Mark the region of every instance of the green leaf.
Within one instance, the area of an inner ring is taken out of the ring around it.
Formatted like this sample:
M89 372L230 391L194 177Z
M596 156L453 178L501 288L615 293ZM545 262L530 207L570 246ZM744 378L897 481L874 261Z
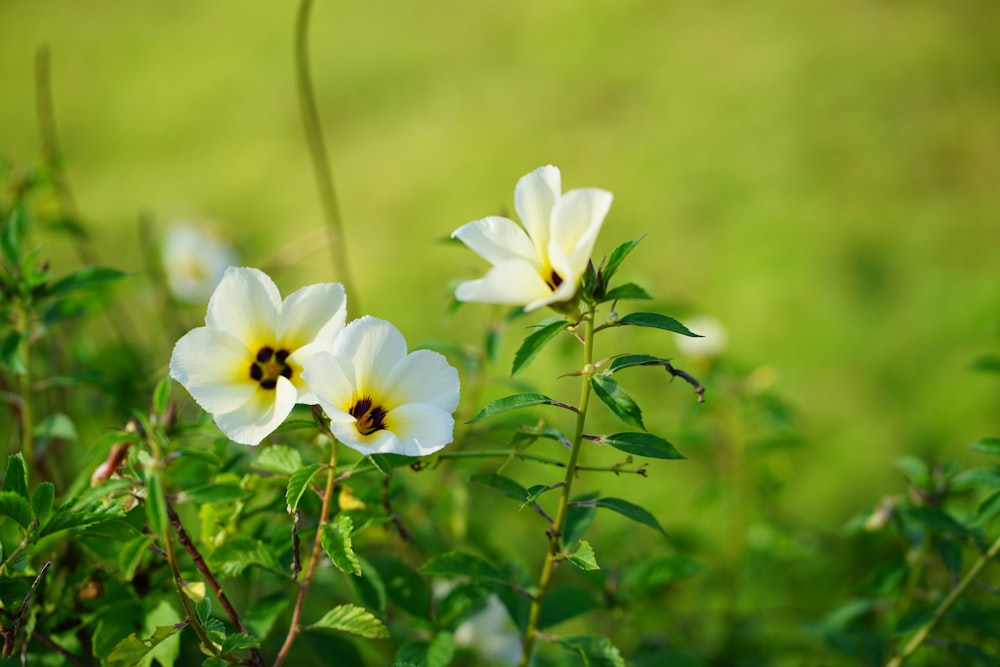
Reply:
M984 500L979 506L976 512L974 525L981 525L999 515L1000 515L1000 492L996 492Z
M996 456L1000 456L1000 438L996 437L985 437L972 444L969 449L977 452Z
M383 623L370 612L361 607L351 604L342 604L329 611L315 623L304 628L308 630L322 630L342 632L370 639L389 638L389 632Z
M465 424L471 424L501 413L541 405L555 405L575 411L577 410L545 395L534 393L523 393L509 396L492 401L485 406L481 411Z
M181 629L174 625L158 626L150 637L141 640L133 633L116 645L104 664L108 667L130 667L137 664L160 644L177 633Z
M488 587L476 583L465 581L467 582L457 582L440 600L437 604L437 612L436 617L441 628L453 629L463 621L486 608L488 597L492 594Z
M152 533L158 538L162 538L165 534L168 520L161 480L158 474L154 473L147 474L146 485L146 495L145 504L147 519Z
M431 595L424 580L404 562L391 556L384 556L373 560L372 565L377 571L384 584L389 600L410 614L421 619L430 619L430 609Z
M244 633L235 633L226 637L221 646L220 651L224 654L229 654L241 650L246 650L260 647L260 641L254 637Z
M61 412L50 415L34 425L32 432L36 438L59 439L70 441L76 441L78 438L78 434L72 419Z
M361 565L352 547L352 540L353 522L348 514L339 514L334 522L322 525L321 545L331 559L335 566L344 573L358 576L362 574Z
M372 454L367 457L371 464L385 476L388 477L393 477L392 469L396 467L408 466L414 461L413 457L397 454Z
M471 554L455 551L451 551L434 558L419 569L421 573L430 576L468 577L473 580L492 583L507 584L507 580L499 570L483 559Z
M686 458L676 450L673 445L664 439L649 433L637 432L623 432L610 435L600 436L598 442L615 448L619 450L633 455L659 459L674 460Z
M168 408L173 380L168 374L158 382L154 390L152 403L155 414L160 415L164 415Z
M608 376L602 374L598 374L591 377L591 385L595 394L616 416L629 425L646 430L642 420L641 410L635 402L615 380Z
M387 595L386 587L378 570L364 559L358 556L362 575L350 577L350 582L357 598L367 607L375 611L381 616L385 616Z
M183 500L198 505L213 503L221 503L232 502L241 499L248 494L238 484L226 483L214 483L196 487L182 492Z
M66 504L57 509L43 525L38 536L43 537L65 530L81 528L86 528L117 519L125 515L121 506L112 504L98 509L83 511L74 511L66 509Z
M655 328L672 332L691 337L702 337L691 331L681 323L675 319L668 316L657 313L645 312L639 312L626 315L617 321L617 325L626 325Z
M597 494L590 493L575 497L567 510L567 514L562 537L564 549L571 546L581 539L596 515L596 506L592 503L597 499Z
M985 372L1000 373L1000 356L994 355L982 355L975 360L972 365L972 369L976 371Z
M592 594L583 588L571 585L553 586L544 600L538 622L538 628L544 630L591 611L598 606Z
M645 525L656 530L665 536L668 536L658 521L650 512L641 507L623 499L609 497L607 498L600 498L593 502L596 507L607 508L641 524Z
M623 261L645 236L644 235L634 239L620 244L613 249L606 264L601 271L601 276L603 284L607 285L620 266Z
M295 512L302 497L310 485L312 480L320 471L323 467L317 464L313 464L299 469L292 473L289 479L286 491L286 502L290 512Z
M268 637L277 619L292 602L283 590L265 597L257 599L249 607L244 616L244 621L248 629L257 637Z
M645 289L634 283L626 283L610 290L606 292L602 302L622 300L648 300L652 298Z
M34 513L40 522L45 520L53 510L55 490L54 485L50 482L41 482L35 490L32 500L32 505Z
M528 495L527 490L513 479L494 473L485 473L472 476L471 481L485 485L500 491L509 497L520 502L524 502Z
M316 421L309 419L289 419L282 423L273 433L282 433L301 430L316 430Z
M911 483L921 485L927 483L930 477L929 469L926 463L922 460L918 458L910 456L904 456L895 460L895 465Z
M127 274L119 270L106 267L94 266L86 266L72 273L49 285L44 294L50 297L61 296L76 291L98 287L123 279Z
M511 375L515 375L529 364L546 344L566 328L569 324L565 318L554 317L547 319L536 325L536 330L526 337L515 354L511 370Z
M32 521L32 510L28 501L17 492L11 491L2 491L0 494L0 515L7 516L24 528L28 528Z
M21 342L25 335L15 331L9 331L0 343L0 361L13 375L24 375L28 372L25 365Z
M557 642L569 650L578 654L583 660L585 667L626 667L626 664L619 651L606 636L569 636L557 638Z
M588 541L581 540L577 551L571 554L566 555L567 559L577 567L585 571L601 569L597 562L595 553Z
M427 667L447 667L450 663L454 656L456 651L456 645L454 637L451 632L439 632L429 644L427 650L424 663Z
M28 481L28 477L23 456L21 451L8 457L8 464L1 491L14 493L26 500L29 500Z
M931 530L950 535L963 539L968 535L967 529L956 521L943 509L930 506L912 506L901 509L906 518L923 525Z
M150 544L152 544L152 540L149 536L141 535L124 544L119 548L118 559L118 563L119 567L123 573L126 581L131 581L135 575L135 572L139 565Z
M251 462L251 467L281 475L290 476L304 466L301 455L296 449L283 445L271 445L262 449L256 459Z
M665 366L670 360L650 355L642 354L629 354L616 357L612 359L607 369L607 374L612 374L630 367L653 365Z
M26 222L25 202L18 202L11 210L0 231L0 250L11 267L19 267L21 258L21 240L24 235Z
M229 577L239 576L247 567L256 566L283 576L287 576L286 568L279 563L274 553L274 549L260 541L246 536L238 535L229 538L210 555L211 564L218 574Z
M654 592L660 588L676 580L697 574L704 570L703 566L695 560L682 555L675 554L641 561L635 566L627 570L622 576L621 585L622 594L629 600L633 600Z

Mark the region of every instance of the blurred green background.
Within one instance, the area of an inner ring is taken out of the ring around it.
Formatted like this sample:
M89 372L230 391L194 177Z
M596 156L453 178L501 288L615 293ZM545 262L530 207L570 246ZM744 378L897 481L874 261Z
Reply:
M994 379L968 371L973 358L1000 348L1000 4L985 1L673 2L650 0L347 2L324 0L315 7L311 33L314 77L346 227L347 243L364 311L393 320L412 341L456 337L475 344L488 315L481 305L447 316L449 281L482 273L486 266L470 252L438 241L469 220L512 209L514 184L521 175L546 162L561 167L564 187L602 186L616 195L596 253L647 233L624 272L657 297L656 307L679 317L706 312L722 321L730 336L726 355L749 367L765 366L778 392L794 407L804 438L786 461L780 511L799 524L833 532L851 515L902 487L891 461L904 454L965 459L967 444L1000 428L1000 389ZM19 164L38 161L32 60L39 45L50 46L56 117L69 176L106 264L141 272L139 215L148 215L160 230L177 217L217 222L231 234L247 264L267 266L278 250L315 230L322 222L295 95L292 44L295 3L7 0L0 4L0 155ZM656 464L646 485L628 481L630 493L670 503L659 515L666 527L699 524L698 493L706 478L687 463ZM686 388L652 383L635 393L656 428L695 461L711 459L711 443L695 447L670 434L691 399ZM328 253L314 244L275 274L283 293L333 276ZM675 354L672 340L658 336L632 339L649 353ZM532 367L527 379L544 384L569 361ZM71 261L67 241L54 237L48 254ZM516 342L512 335L496 372L501 375ZM723 388L708 386L709 401L726 402Z

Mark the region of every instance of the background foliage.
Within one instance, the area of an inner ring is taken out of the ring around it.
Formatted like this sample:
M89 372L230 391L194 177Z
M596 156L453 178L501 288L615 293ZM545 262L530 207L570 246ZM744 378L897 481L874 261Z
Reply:
M360 294L353 295L367 312L392 319L411 341L455 338L478 345L487 311L470 307L448 316L448 282L481 268L450 246L433 242L463 222L509 206L515 177L549 161L561 167L566 187L603 186L617 196L597 251L647 233L625 270L675 315L710 311L730 333L726 362L705 373L709 403L698 413L684 388L635 378L649 429L667 436L690 460L649 465L650 480L603 478L588 484L651 506L680 549L708 568L656 602L653 622L701 659L776 664L777 656L832 651L813 625L844 601L844 589L862 585L868 559L890 548L841 540L844 523L907 485L893 461L904 455L982 465L966 445L999 430L997 377L969 371L974 358L997 349L1000 311L996 182L1000 176L1000 86L995 3L803 3L517 2L320 3L313 21L313 66ZM292 7L232 2L147 5L109 1L96 6L44 0L2 3L0 155L21 166L39 161L32 60L39 43L51 46L55 107L65 164L101 261L133 275L118 286L130 341L148 363L141 378L116 373L122 354L105 318L93 316L66 344L110 375L109 385L73 398L94 416L75 423L75 438L56 446L94 467L90 445L146 403L178 334L202 319L199 305L166 322L157 313L140 218L158 235L175 216L214 220L234 238L246 263L270 268L284 290L332 277L327 254L308 242L320 221L295 98L291 59ZM640 560L656 537L607 521L600 542L623 564ZM66 235L41 236L56 277L68 273L77 262ZM669 357L675 353L666 337L629 332L625 347ZM525 320L508 326L493 374L504 377ZM525 371L525 382L544 382L564 369L565 359L553 354ZM473 504L469 531L484 530L501 506ZM0 437L12 442L14 427L4 414ZM510 393L503 385L489 384L482 398Z

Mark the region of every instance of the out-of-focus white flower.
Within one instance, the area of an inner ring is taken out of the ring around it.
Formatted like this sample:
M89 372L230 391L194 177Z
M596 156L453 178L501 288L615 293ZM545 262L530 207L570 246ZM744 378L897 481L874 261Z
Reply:
M437 451L452 441L454 425L452 414L459 403L459 375L441 354L421 349L408 354L405 338L391 323L367 315L350 323L339 335L331 352L316 353L305 366L304 375L330 420L331 432L344 444L364 454L389 453L418 456Z
M273 281L260 270L249 268L228 268L212 296L207 308L206 325L186 333L175 345L170 363L171 376L183 385L202 408L213 415L215 422L230 439L243 444L256 445L282 423L296 403L316 404L316 397L302 376L303 365L316 353L332 347L346 320L346 297L341 283L326 283L307 286L290 295L283 301Z
M727 340L727 333L722 324L714 317L702 315L684 319L685 325L692 331L698 334L702 337L696 338L675 334L677 347L683 356L693 359L705 359L718 357L725 351Z
M516 627L504 606L496 595L489 595L485 608L462 623L456 630L454 636L457 645L474 651L491 664L518 665L522 654L521 639Z
M515 189L515 208L524 228L505 217L493 216L468 223L451 234L493 265L483 278L461 283L456 290L456 299L464 301L518 305L529 311L548 305L571 301L577 293L597 237L612 202L612 193L594 188L574 189L562 195L560 171L550 165L535 170L519 179Z
M168 288L175 298L183 302L200 303L207 301L215 288L221 280L227 268L237 264L238 258L232 246L222 239L189 222L177 222L168 229L162 248L162 261Z

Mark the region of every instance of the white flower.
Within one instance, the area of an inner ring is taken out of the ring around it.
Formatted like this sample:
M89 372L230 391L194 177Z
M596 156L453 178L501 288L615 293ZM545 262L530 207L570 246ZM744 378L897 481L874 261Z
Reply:
M181 301L199 303L207 301L228 267L236 264L238 260L236 254L231 245L214 235L207 233L201 228L187 222L180 222L172 225L168 230L162 249L162 261L168 288L175 298Z
M316 404L316 397L302 377L303 364L316 352L331 348L346 319L346 297L341 283L326 283L307 286L290 295L283 301L273 281L260 270L249 268L229 268L208 303L206 324L187 333L176 343L170 362L171 376L183 385L202 408L212 414L217 425L230 439L243 444L256 445L282 423L296 403Z
M487 598L486 607L462 623L456 630L454 636L456 644L461 647L469 648L492 664L517 665L522 657L521 639L516 627L503 604L494 593Z
M504 217L492 216L466 224L451 234L493 265L483 278L461 283L456 290L457 300L518 305L529 311L548 305L571 301L576 295L598 234L612 202L611 192L593 188L575 189L561 195L560 171L552 165L539 168L521 178L515 189L515 208L525 228Z
M437 451L452 441L454 424L452 415L459 402L459 375L441 354L421 349L408 354L405 339L391 323L367 315L350 323L338 337L332 351L316 354L307 362L303 375L315 392L330 421L331 432L344 444L364 454L391 453L418 456Z
M706 359L718 357L725 351L727 340L727 333L721 322L711 316L703 315L685 319L685 324L691 331L698 333L701 337L696 338L675 334L676 343L681 354L691 359Z

